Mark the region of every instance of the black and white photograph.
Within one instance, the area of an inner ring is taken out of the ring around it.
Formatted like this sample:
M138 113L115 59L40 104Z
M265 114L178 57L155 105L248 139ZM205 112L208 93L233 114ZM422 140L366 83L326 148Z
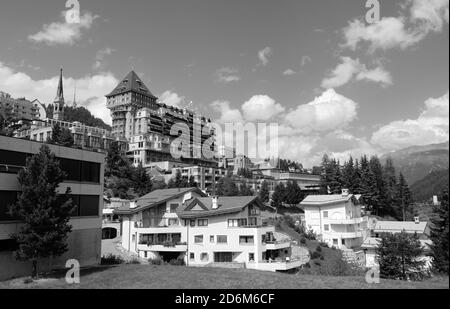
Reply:
M159 297L166 305L209 307L215 305L281 305L281 301L298 300L295 290L449 290L449 0L0 0L0 290L153 290L142 299Z

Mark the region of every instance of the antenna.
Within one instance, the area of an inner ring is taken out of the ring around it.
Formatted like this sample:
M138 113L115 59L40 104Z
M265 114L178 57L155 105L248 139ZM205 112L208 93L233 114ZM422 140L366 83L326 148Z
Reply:
M74 96L73 103L73 107L75 108L77 107L76 98L77 84L75 80Z

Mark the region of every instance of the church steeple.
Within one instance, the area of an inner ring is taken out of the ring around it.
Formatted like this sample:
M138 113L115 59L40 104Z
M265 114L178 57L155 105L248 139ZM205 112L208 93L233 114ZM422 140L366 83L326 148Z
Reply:
M53 117L55 120L59 120L63 121L64 119L64 106L65 104L63 86L63 70L61 67L60 73L60 77L56 96L54 102L54 113Z

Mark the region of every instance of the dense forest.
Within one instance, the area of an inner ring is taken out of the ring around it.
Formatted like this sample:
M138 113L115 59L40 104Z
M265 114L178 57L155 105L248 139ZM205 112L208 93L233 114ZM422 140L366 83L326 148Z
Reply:
M111 130L110 126L104 123L104 121L100 119L93 116L90 111L83 107L74 107L66 106L64 110L64 121L71 122L79 122L85 125L93 127L97 127L102 128L107 130ZM50 104L46 106L47 118L53 118L53 113L54 105Z

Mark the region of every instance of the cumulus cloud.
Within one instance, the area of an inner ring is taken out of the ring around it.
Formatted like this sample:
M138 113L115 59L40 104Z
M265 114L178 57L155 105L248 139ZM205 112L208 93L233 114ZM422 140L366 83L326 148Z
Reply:
M236 69L227 67L225 67L218 69L215 73L216 81L218 82L227 84L232 82L236 82L241 80L241 77L237 74L240 72Z
M94 20L99 17L91 13L87 12L80 16L80 23L67 23L65 20L65 10L61 14L62 21L52 23L44 25L42 30L35 34L28 37L29 40L35 42L40 43L44 43L48 45L72 45L81 38L84 30L88 30L92 27Z
M220 118L216 120L220 123L240 123L244 122L242 114L239 109L235 109L231 108L231 105L229 101L216 101L211 104L211 105L214 110L220 114Z
M115 50L109 47L107 47L105 48L100 50L96 53L95 62L93 65L93 69L95 70L99 70L103 68L104 66L104 61L105 57L112 54Z
M161 94L160 98L159 99L161 102L166 104L169 105L181 108L184 103L186 98L183 96L181 96L176 93L169 90Z
M256 95L242 105L242 109L244 116L247 121L251 121L262 120L266 121L281 113L285 111L285 109L282 105L275 102L275 100L266 95Z
M77 93L77 103L81 106L83 106L90 110L95 116L102 119L107 123L111 123L110 113L106 106L106 101L105 94L110 93L119 82L112 73L102 73L94 75L89 75L76 79L66 76L64 79L65 94L73 93L76 85ZM47 104L53 103L56 93L59 77L56 71L55 76L45 79L35 80L25 73L16 71L12 69L0 62L0 89L9 93L14 97L25 97L30 100L39 99L42 103ZM70 100L66 96L66 104Z
M284 71L283 74L283 75L288 76L296 75L297 73L297 72L291 69L288 69Z
M267 65L269 61L269 57L272 56L273 52L271 47L265 47L265 48L261 50L258 52L258 56L260 63L260 65L265 66Z
M359 59L355 60L349 57L341 57L341 63L332 71L328 75L322 82L322 88L337 88L342 86L354 80L361 81L369 81L379 83L383 86L387 86L392 85L392 77L390 73L380 66L373 69L367 69L366 65L360 63Z
M441 143L449 140L449 92L438 98L431 98L426 101L424 110L417 119L411 119L395 121L378 129L372 136L371 142L376 144L387 150L395 150L415 145L424 145L434 143Z
M320 96L314 99L312 102L298 106L297 108L286 115L286 122L293 127L300 130L304 134L316 131L328 131L346 127L347 125L357 117L357 112L358 104L355 102L339 94L333 89L329 89Z
M398 17L384 17L378 23L370 24L366 24L360 20L356 19L349 22L348 26L343 29L345 41L344 46L349 48L355 50L363 43L369 44L369 51L373 52L379 49L384 50L395 48L405 49L414 45L425 38L431 32L438 32L442 31L444 24L449 22L449 0L406 0L402 8L403 10Z

